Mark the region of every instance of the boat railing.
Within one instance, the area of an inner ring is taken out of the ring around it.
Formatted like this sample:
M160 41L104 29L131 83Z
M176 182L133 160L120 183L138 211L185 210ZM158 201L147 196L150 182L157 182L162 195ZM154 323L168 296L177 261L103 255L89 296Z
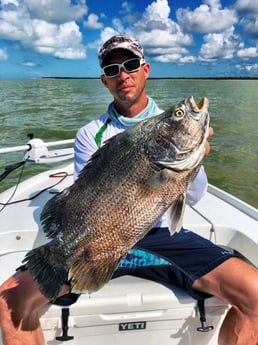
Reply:
M24 160L33 162L38 163L53 163L62 161L67 160L73 158L74 154L73 147L63 148L65 149L60 149L48 150L48 147L60 146L65 145L74 144L74 139L61 140L59 141L45 142L39 138L31 138L25 145L17 146L6 148L0 148L0 154L9 153L13 152L24 151Z
M258 221L258 209L245 202L221 189L213 185L209 184L208 188L208 192L219 198L242 212L257 221Z

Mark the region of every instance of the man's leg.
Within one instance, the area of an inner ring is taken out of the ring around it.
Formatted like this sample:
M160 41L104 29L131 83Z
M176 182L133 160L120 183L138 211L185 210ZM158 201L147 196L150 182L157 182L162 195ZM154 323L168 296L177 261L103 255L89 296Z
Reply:
M206 292L219 297L230 304L232 307L227 314L222 325L220 330L218 344L221 345L256 345L258 341L258 272L255 268L238 258L230 258L217 267L194 282L193 288Z
M33 280L29 271L20 271L16 273L0 286L0 326L4 345L44 345L45 343L43 333L40 324L38 312L42 306L49 302L41 293L38 288L37 283ZM65 285L60 294L61 295L69 292L69 287Z

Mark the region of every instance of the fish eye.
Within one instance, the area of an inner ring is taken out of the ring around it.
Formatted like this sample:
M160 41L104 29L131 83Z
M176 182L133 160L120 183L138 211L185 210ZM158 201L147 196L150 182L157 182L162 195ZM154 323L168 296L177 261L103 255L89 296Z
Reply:
M178 117L183 117L185 113L185 111L182 107L178 107L180 108L175 109L175 116Z

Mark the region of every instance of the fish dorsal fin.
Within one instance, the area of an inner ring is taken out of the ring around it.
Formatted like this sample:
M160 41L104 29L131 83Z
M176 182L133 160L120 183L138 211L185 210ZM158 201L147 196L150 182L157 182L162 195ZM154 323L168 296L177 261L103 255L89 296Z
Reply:
M185 207L186 196L185 194L181 194L178 199L173 202L168 211L168 221L170 234L172 235L176 232L178 232L181 230L183 222L183 218Z
M42 222L44 232L48 238L53 238L58 234L61 229L62 225L63 212L64 212L65 205L67 201L67 196L69 193L68 189L65 189L64 191L58 194L51 199L46 203L40 216L41 224Z

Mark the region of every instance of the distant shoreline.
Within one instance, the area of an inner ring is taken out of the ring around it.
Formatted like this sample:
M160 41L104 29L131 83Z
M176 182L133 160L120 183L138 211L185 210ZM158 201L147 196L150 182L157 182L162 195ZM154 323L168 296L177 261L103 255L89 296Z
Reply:
M164 79L185 80L191 79L196 80L258 80L258 77L173 77L150 77L149 80L153 80L157 79L158 80ZM42 77L38 79L99 79L99 77Z

